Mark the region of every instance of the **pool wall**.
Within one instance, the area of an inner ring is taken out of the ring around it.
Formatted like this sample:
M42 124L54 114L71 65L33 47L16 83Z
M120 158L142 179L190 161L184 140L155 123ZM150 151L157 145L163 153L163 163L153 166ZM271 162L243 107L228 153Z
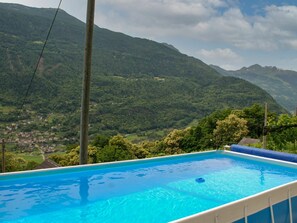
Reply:
M180 219L170 222L173 223L293 223L297 222L297 181L295 181L290 183L276 187L271 189L236 201L211 209ZM226 153L253 159L257 159L271 163L278 163L281 165L295 167L297 172L297 167L296 163L287 162L282 160L278 160L259 156L260 155L241 154L240 152L224 151Z
M237 201L226 204L216 208L205 211L198 214L183 218L172 222L177 223L231 223L229 222L238 223L286 223L290 223L297 222L297 181L291 183L277 187L272 189Z

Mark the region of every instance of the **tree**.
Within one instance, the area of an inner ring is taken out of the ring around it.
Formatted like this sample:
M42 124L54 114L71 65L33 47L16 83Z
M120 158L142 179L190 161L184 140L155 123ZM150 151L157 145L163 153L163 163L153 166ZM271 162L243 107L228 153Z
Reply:
M187 131L187 132L181 141L180 145L183 151L190 152L194 151L198 151L207 149L212 148L214 147L213 132L213 131L216 127L217 121L225 119L231 112L231 109L223 109L225 110L220 110L216 111L200 120L197 126L193 127Z
M182 145L182 143L181 145L183 139L189 130L190 129L179 130L175 129L168 134L163 141L165 145L165 153L168 154L177 154L185 152L181 149Z
M213 132L214 138L217 146L228 144L238 143L242 138L243 137L247 135L249 131L248 132L247 121L244 119L240 118L234 114L230 114L226 119L217 121L217 125Z
M282 150L286 148L288 143L292 143L294 146L294 151L296 152L297 129L297 116L292 116L288 114L283 114L279 115L278 119L270 123L269 128L270 136L272 140L270 143L271 148L277 149L281 149Z
M6 172L19 171L27 169L27 164L28 164L26 160L20 157L19 157L15 154L10 152L6 152L5 155L5 170ZM0 156L0 169L2 169L2 156Z
M145 141L140 144L141 148L149 152L148 153L146 156L147 157L160 156L165 155L164 150L164 145L163 141Z
M104 135L97 135L94 140L93 139L92 145L99 148L104 148L104 146L108 145L110 139L111 138Z
M188 132L182 139L180 145L182 149L186 152L190 152L201 149L201 138L202 140L205 135L202 131L202 128L198 125L198 126L191 128Z
M238 117L243 118L248 121L247 125L249 130L249 136L253 137L254 138L258 138L262 136L263 132L264 119L264 115L265 111L264 110L264 106L262 106L259 104L255 104L251 106L243 109L242 113L243 114Z
M150 152L141 146L137 145L133 145L132 148L132 149L134 156L138 158L138 159L142 159L147 157L150 156Z
M79 165L79 155L80 147L78 146L75 148L74 148L65 154L59 155L52 155L48 157L53 160L57 163L62 166ZM88 146L88 163L96 163L100 161L98 160L97 159L97 148L93 146Z
M103 162L115 161L132 159L136 158L136 157L133 152L133 145L126 139L122 136L121 135L117 135L112 137L109 141L108 145L104 146L104 148L98 150L97 159Z

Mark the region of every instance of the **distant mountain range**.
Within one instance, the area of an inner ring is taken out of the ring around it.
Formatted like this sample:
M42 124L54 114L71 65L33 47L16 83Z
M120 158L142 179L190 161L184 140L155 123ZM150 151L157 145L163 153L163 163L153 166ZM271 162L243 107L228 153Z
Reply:
M223 76L201 61L181 53L169 44L159 43L150 40L132 37L95 26L94 35L90 121L91 125L91 132L129 133L146 130L184 127L193 120L204 116L216 110L229 107L240 108L257 103L268 102L274 111L284 111L274 100L270 95L260 88L242 79ZM85 24L61 10L54 25L51 35L32 85L26 104L26 108L44 116L54 113L64 116L58 122L65 131L78 131L80 105ZM55 11L54 9L44 9L32 8L16 4L10 4L0 3L0 106L19 106L22 102L27 88L31 79L33 71Z
M273 67L269 66L263 67L257 64L249 67L243 67L242 69L235 71L228 71L221 68L217 66L212 65L213 68L220 73L225 76L229 76L241 78L250 82L260 87L269 93L278 103L291 112L295 112L297 107L297 72L289 70L278 69L277 67Z

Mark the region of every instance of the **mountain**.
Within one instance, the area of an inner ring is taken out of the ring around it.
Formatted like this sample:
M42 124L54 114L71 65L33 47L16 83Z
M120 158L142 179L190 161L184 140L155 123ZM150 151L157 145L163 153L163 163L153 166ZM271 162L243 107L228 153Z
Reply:
M147 39L135 38L119 33L100 28L95 26L94 33L90 121L91 125L91 133L132 133L149 130L184 127L193 120L204 116L216 110L228 107L241 108L256 103L268 102L275 111L283 111L270 95L258 87L238 78L225 77L198 59L183 54L168 44L158 43ZM25 104L26 115L39 115L62 132L71 132L75 135L78 131L81 90L85 24L61 10L59 12L36 75L34 79ZM54 9L41 9L26 7L21 5L0 3L0 106L14 110L22 104L26 90L31 80L33 71L55 11ZM0 108L0 121L15 120L3 113ZM20 116L16 112L10 114ZM42 128L39 124L34 127Z
M211 66L224 76L231 76L241 78L250 82L260 87L269 93L278 103L291 112L295 112L297 105L297 72L289 70L285 70L270 66L263 67L257 64L247 68L245 67L239 70L235 71L228 71L221 68L213 65Z

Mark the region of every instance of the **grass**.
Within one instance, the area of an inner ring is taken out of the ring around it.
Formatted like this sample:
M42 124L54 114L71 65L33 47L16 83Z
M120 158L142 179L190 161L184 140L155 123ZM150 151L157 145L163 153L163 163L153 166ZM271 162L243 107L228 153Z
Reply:
M194 119L191 123L188 124L188 127L193 127L198 125L199 121L198 119Z
M62 155L67 153L64 151L56 151L58 152L49 153L46 155L47 157L51 155Z
M289 153L293 153L297 154L297 140L294 145L294 143L287 143L284 150Z
M125 136L126 138L127 139L131 142L139 142L147 140L147 137L145 136L139 136L136 134L130 134Z
M29 162L29 161L33 161L37 163L42 163L43 161L43 159L41 155L37 155L25 154L18 154L18 156L24 159Z
M10 151L11 152L15 151L17 147L15 143L5 143L5 147L6 151Z
M152 141L159 140L166 136L167 133L168 135L169 130L149 130L151 131L147 131L139 133L129 134L125 136L130 142L135 143L139 143L145 141Z
M4 113L7 114L11 112L15 111L15 107L7 106L0 106L0 113Z
M289 153L297 154L297 140L294 145L294 143L290 143L290 142L285 145L281 148L273 149L276 151L284 152ZM246 146L248 146L258 148L263 148L262 143L258 143L256 144L251 144Z

